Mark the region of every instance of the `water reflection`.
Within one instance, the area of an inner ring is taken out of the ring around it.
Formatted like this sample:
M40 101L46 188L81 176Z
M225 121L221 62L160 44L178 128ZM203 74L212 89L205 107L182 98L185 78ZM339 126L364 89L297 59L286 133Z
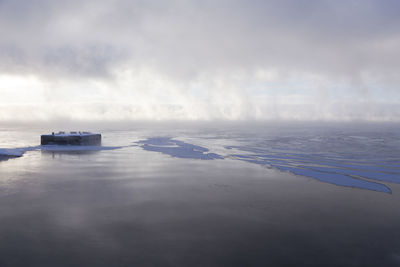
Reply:
M91 146L71 145L42 145L37 148L44 152L59 152L59 153L63 152L67 153L72 152L72 153L81 152L83 153L88 152L96 152L106 150L113 150L122 148L122 146Z
M0 148L0 160L7 160L13 158L22 157L26 152L31 151L39 151L51 153L79 154L92 153L105 150L113 150L122 148L122 146L96 146L64 145L41 145L37 146L33 146L18 148Z

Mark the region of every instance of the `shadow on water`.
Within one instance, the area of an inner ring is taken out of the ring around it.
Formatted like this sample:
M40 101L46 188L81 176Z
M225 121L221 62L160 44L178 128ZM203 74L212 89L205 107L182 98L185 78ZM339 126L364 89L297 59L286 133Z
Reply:
M108 150L113 150L122 148L122 146L86 146L76 145L78 146L72 145L39 145L41 146L25 147L21 148L5 149L0 149L0 161L4 161L15 158L19 158L23 156L25 152L32 151L41 151L42 153L56 155L67 154L71 155L94 154L101 151Z
M45 155L51 155L52 157L64 155L88 155L95 154L100 152L100 150L61 150L60 151L56 150L41 150L41 153Z
M51 155L53 158L56 157L64 155L89 155L98 153L102 151L109 150L113 150L122 148L123 147L105 146L87 146L59 145L49 145L43 146L43 144L40 148L41 153L44 154Z
M44 146L40 146L39 148L42 152L43 153L48 153L69 154L94 154L94 153L106 150L113 150L123 148L120 146L74 146L66 145L68 146L62 145L46 145Z
M0 155L0 163L2 161L6 161L10 159L17 158L20 156L14 156Z

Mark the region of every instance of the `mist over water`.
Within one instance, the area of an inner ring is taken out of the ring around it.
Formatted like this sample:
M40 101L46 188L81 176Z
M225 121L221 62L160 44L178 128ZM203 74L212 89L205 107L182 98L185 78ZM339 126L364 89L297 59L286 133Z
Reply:
M0 69L0 121L94 120L315 120L338 121L360 120L377 121L399 121L400 113L399 75L400 61L398 52L400 20L397 12L399 5L396 1L354 0L344 2L318 1L267 1L255 0L250 4L245 0L217 1L184 1L170 0L168 4L155 1L127 0L86 0L84 4L76 0L67 2L43 0L38 2L3 0L0 4Z

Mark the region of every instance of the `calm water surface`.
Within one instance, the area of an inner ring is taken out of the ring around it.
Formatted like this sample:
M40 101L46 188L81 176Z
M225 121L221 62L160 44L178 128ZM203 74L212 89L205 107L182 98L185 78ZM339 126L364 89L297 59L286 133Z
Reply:
M400 149L400 136L397 128L390 125L353 127L341 125L321 126L294 125L282 127L258 124L221 126L214 125L167 127L132 126L131 130L118 130L102 127L92 128L103 133L103 149L46 148L38 147L40 134L59 129L11 127L0 128L0 212L0 266L400 266ZM20 157L8 157L17 148L24 154Z

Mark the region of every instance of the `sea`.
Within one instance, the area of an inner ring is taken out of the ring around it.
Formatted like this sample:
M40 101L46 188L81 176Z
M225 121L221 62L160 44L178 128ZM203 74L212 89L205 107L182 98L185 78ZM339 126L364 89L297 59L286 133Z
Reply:
M153 122L84 123L65 125L0 125L0 266L100 266L370 266L400 266L400 126L393 123L347 122ZM82 146L40 145L40 135L58 131L90 131L102 134L102 144L98 146Z

